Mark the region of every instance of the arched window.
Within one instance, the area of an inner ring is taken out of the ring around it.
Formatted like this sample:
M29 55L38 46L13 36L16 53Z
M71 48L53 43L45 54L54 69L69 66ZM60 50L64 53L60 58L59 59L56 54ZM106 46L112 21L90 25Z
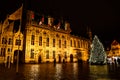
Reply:
M42 46L42 36L39 36L39 46Z
M76 41L74 39L74 47L76 47Z
M53 51L53 59L55 59L55 51Z
M10 37L8 43L10 45L12 45L12 39Z
M31 45L34 45L35 37L35 35L32 35L31 38Z
M72 40L70 40L70 45L72 48Z
M78 48L80 48L80 41L78 41Z
M16 39L16 41L15 45L19 45L20 47L21 44L21 40L20 39Z
M3 36L2 40L2 44L6 44L7 42L7 41Z
M46 41L46 46L49 47L49 38L47 36Z
M65 39L64 44L64 48L66 48L67 43Z
M47 49L46 54L46 59L49 59L49 51Z
M55 47L55 39L53 39L53 47Z
M61 48L61 40L59 40L59 48Z

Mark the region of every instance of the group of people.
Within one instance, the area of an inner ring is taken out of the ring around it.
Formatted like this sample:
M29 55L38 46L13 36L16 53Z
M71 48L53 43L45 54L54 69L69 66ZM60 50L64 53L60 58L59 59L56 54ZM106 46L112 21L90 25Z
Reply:
M110 64L114 63L115 64L120 64L120 58L118 57L113 57L111 58L107 58L107 63Z

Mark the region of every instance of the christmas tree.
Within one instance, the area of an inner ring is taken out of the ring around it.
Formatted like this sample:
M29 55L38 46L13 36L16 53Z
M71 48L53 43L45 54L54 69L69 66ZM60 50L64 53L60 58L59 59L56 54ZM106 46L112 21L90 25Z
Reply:
M91 45L90 56L89 62L92 64L105 64L106 62L106 53L102 44L99 40L97 36L95 35L94 39L93 40Z

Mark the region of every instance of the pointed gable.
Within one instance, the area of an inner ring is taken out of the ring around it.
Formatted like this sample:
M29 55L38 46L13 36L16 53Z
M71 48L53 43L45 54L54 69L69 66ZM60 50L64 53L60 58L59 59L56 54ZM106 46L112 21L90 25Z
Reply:
M111 45L119 45L119 43L115 40L114 40Z
M22 14L23 4L22 6L10 15L9 15L8 19L11 20L18 20L22 18Z

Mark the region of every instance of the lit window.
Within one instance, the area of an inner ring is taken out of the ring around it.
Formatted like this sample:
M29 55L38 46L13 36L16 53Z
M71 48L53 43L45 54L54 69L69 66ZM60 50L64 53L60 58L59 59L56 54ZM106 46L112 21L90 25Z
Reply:
M31 45L34 45L35 37L33 34L31 37Z
M72 48L72 40L70 40L70 45Z
M59 48L61 48L61 40L59 40Z
M12 39L10 37L8 43L10 45L12 45Z
M53 51L53 59L55 59L55 51Z
M11 50L12 49L8 48L8 52L11 52Z
M46 46L49 47L49 38L47 38L46 41Z
M64 42L64 48L66 48L66 39Z
M55 39L53 39L53 47L55 47Z
M4 47L3 50L3 54L2 54L5 58L5 53L6 49Z
M40 36L39 39L39 46L42 46L42 36Z
M74 39L74 47L76 47L76 41Z
M67 56L67 52L64 52L64 57L66 60Z
M5 48L1 48L1 51L0 56L5 56Z
M16 43L15 44L20 46L21 44L21 40L17 39L16 38Z
M78 48L80 48L80 42L78 40Z
M46 54L46 59L49 59L49 51L47 49Z
M7 41L3 36L2 40L2 44L6 44L7 42Z

